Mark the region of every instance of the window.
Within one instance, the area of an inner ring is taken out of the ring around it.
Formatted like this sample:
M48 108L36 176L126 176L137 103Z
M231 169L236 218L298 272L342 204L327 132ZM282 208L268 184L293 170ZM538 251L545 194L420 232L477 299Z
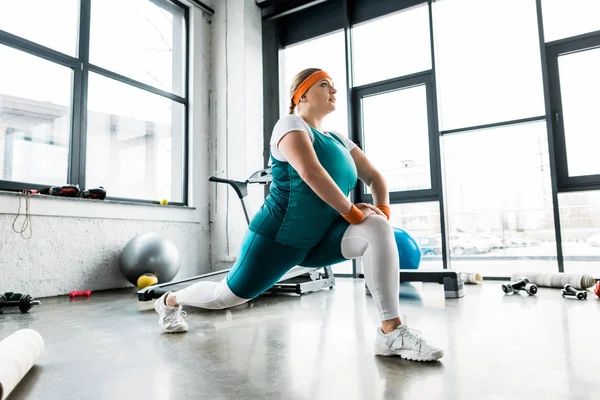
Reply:
M600 191L587 191L583 192L559 193L559 199L560 219L565 273L582 273L589 274L597 278L600 274Z
M70 183L79 185L81 189L104 186L109 197L157 202L161 198L168 198L171 204L185 204L185 148L187 104L186 85L187 9L165 0L81 0L82 10L90 9L90 16L80 12L80 1L66 0L52 5L39 1L27 2L27 7L19 2L3 2L0 6L0 153L0 189L21 189ZM48 23L49 14L61 14L60 24ZM90 32L89 44L86 40L88 28Z
M90 63L110 70L165 91L174 93L180 96L184 96L185 70L184 66L185 56L185 33L184 10L176 7L167 7L166 3L160 6L149 0L92 0L90 35ZM109 25L112 29L106 29Z
M152 200L166 198L173 202L183 202L180 184L182 180L182 170L174 160L181 160L183 145L183 126L177 126L184 118L184 108L180 103L90 72L87 123L87 156L86 183L91 186L101 186L103 182L111 182L111 195L118 197Z
M443 141L446 183L446 194L450 235L449 240L452 269L477 272L489 276L510 276L512 272L525 268L529 271L556 271L556 247L546 126L544 121L444 136Z
M0 30L7 32L73 57L77 57L77 53L80 11L80 0L70 0L52 1L42 0L12 1L0 1ZM55 19L49 16L60 16L60 20Z
M600 174L600 160L597 151L600 146L600 137L597 133L599 125L596 117L596 113L600 106L598 95L600 91L600 49L593 49L579 52L558 57L558 62L563 119L568 171L568 176L580 176Z
M281 53L280 85L281 91L280 96L281 102L280 114L285 115L289 113L290 99L290 86L295 75L306 68L319 68L324 70L331 76L337 90L336 99L336 111L328 115L323 122L325 129L336 131L348 137L348 123L346 70L344 33L341 31L285 48Z
M431 54L429 22L429 7L425 4L353 27L352 32L354 80L354 86L359 86L373 82L406 75L431 69Z
M384 172L390 191L390 199L402 219L393 222L416 236L422 247L436 249L441 239L439 203L443 193L447 206L449 269L479 272L486 276L506 277L517 271L557 271L559 249L563 250L565 271L600 273L593 265L600 256L596 242L600 229L596 222L600 201L600 160L595 154L600 145L597 120L600 60L600 3L595 0L502 0L369 1L348 1L344 7L331 7L314 21L317 27L299 23L307 14L291 12L284 19L295 22L294 26L278 23L280 43L304 42L281 51L282 111L287 113L289 80L300 68L334 62L343 75L346 45L352 45L352 58L347 70L351 75L351 134L379 170ZM556 243L555 211L560 211L563 243ZM318 36L339 27L342 19L351 25L350 36L341 31L325 36ZM546 61L550 105L546 103L542 71ZM369 190L361 184L356 201L371 201ZM423 262L443 262L433 249L423 256ZM555 168L557 185L551 185L550 160ZM541 57L541 29L546 43L544 61ZM558 189L559 204L552 202ZM345 114L339 124L347 123Z
M506 1L442 0L433 3L436 68L440 127L443 131L467 127L540 116L545 114L536 8L536 1L510 0Z
M332 270L335 276L336 275L347 275L345 274L351 275L353 272L353 260L347 260L332 266Z
M597 16L600 15L600 3L596 0L573 0L569 1L555 0L542 0L542 5L545 41L549 42L590 32L600 30L600 21Z
M49 185L65 185L68 180L68 167L70 136L70 124L72 113L71 105L73 70L63 66L2 45L0 44L0 106L0 181L16 181L32 183L43 182Z
M389 192L431 189L431 176L429 146L429 130L426 86L422 84L407 88L378 94L362 98L362 127L364 142L363 150L367 156L378 170L385 176ZM366 193L371 193L366 186Z

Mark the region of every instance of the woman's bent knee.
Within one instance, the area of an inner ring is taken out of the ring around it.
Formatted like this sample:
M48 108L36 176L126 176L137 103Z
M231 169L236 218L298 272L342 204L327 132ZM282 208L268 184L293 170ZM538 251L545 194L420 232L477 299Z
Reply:
M363 227L371 233L379 235L384 235L392 233L393 234L392 228L386 218L378 215L370 215L363 221L359 225L363 225Z

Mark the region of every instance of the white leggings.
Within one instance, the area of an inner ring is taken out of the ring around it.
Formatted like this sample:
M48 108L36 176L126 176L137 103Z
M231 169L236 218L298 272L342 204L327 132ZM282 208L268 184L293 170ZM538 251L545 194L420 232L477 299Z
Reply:
M385 218L372 214L359 224L350 225L345 232L341 244L342 255L347 259L352 259L362 257L363 270L367 286L372 295L382 321L393 319L399 317L399 306L398 302L399 290L399 258L392 228ZM175 293L178 304L214 310L228 308L242 304L250 300L238 297L229 289L225 278L219 282L199 282L189 286Z

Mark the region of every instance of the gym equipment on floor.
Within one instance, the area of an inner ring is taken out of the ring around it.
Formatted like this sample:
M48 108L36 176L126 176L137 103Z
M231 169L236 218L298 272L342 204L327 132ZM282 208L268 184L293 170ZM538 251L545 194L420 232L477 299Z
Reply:
M476 273L461 273L450 270L419 270L421 259L421 248L415 239L406 231L400 228L394 227L393 229L397 248L399 253L400 268L400 282L430 282L444 284L445 298L459 298L464 296L464 283L470 283L479 284L483 283L483 279L481 275Z
M158 283L159 283L158 279L155 275L148 273L146 273L137 279L137 287L140 289L157 284Z
M22 329L17 331L0 342L0 400L4 400L8 398L12 391L25 376L41 356L44 350L44 341L41 335L36 331L32 329Z
M539 287L564 288L564 285L569 284L578 289L587 289L595 285L596 281L591 275L579 273L559 273L537 272L516 272L512 274L512 280L517 280L522 276L526 276Z
M538 286L530 281L527 277L520 277L518 280L507 284L502 284L502 288L505 294L517 293L523 290L530 295L535 295L538 290Z
M586 291L582 291L575 289L572 285L568 284L567 283L561 291L562 295L562 297L568 296L566 297L573 297L578 299L579 300L583 300L587 299L587 293Z
M461 275L462 279L463 279L465 284L474 284L479 285L483 284L483 277L480 273L474 272L462 272Z
M274 285L264 293L270 294L279 293L291 293L300 295L328 288L332 289L335 285L335 279L331 267L329 266L320 269L300 267L295 267L289 271ZM227 274L230 269L226 269L184 279L176 282L172 282L150 286L137 291L137 296L139 301L148 301L159 298L166 292L180 290L194 283L201 281L207 281L220 282Z
M24 295L19 293L7 292L0 296L0 313L2 313L5 307L19 307L20 313L26 313L35 305L39 305L40 301L36 300L29 295Z
M459 298L464 297L464 280L459 272L449 269L445 269L441 270L437 269L422 269L418 270L404 269L400 269L400 282L423 282L443 284L444 286L444 290L445 298ZM371 293L365 283L366 294L370 295Z
M70 298L81 297L90 297L92 292L90 291L92 290L87 290L85 291L72 291L69 296Z
M449 269L437 270L433 269L419 270L410 270L400 269L400 282L426 282L442 284L444 285L445 298L459 298L464 297L464 280L463 280L460 272Z
M119 268L122 274L128 281L134 285L138 285L138 279L148 273L154 275L158 280L159 283L165 283L171 281L178 273L180 266L180 257L179 252L175 244L160 234L155 232L147 232L135 236L128 242L121 252L119 258Z
M265 293L294 293L299 295L328 288L332 289L335 285L335 278L332 271L331 266L320 268L312 268L297 266L289 271ZM146 287L137 291L138 301L148 301L159 298L167 291L176 291L199 281L221 281L230 270L226 269L192 277L174 282L168 282ZM247 224L249 225L250 221L246 199L248 192L248 184L268 185L272 180L271 167L257 171L244 181L238 181L210 176L209 181L217 183L225 183L233 187L241 203Z

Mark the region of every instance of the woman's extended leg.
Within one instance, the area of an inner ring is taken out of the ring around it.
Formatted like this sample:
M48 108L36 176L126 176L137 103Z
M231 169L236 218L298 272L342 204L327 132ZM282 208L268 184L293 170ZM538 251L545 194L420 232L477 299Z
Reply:
M187 325L182 317L182 305L214 310L223 309L236 306L244 303L266 291L276 283L287 271L300 263L305 257L309 250L290 247L278 243L270 239L248 231L244 239L240 253L236 262L226 277L219 282L200 281L179 291L166 293L155 304L155 309L160 314L159 323L163 331L171 333L187 331Z

